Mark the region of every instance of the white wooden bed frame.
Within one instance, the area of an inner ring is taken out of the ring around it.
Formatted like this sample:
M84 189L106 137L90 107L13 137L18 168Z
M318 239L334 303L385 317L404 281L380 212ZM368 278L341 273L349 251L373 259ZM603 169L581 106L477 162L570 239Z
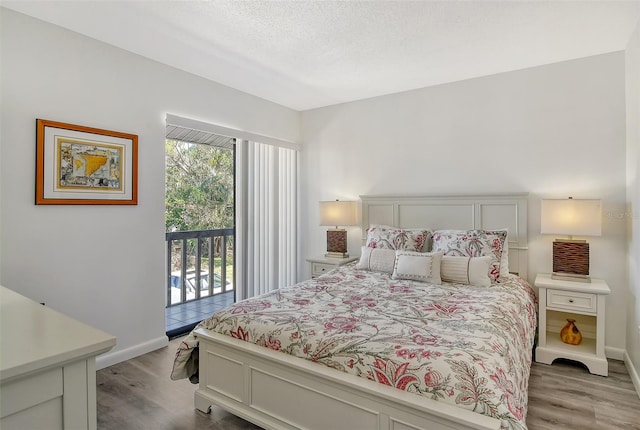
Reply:
M435 400L409 393L295 357L199 328L196 332L199 343L199 387L195 393L195 408L208 413L213 403L234 414L267 429L288 429L351 430L355 429L388 430L449 429L500 429L501 421ZM447 196L361 196L363 236L370 224L383 224L404 227L427 227L433 229L508 229L509 255L509 270L527 279L527 194Z

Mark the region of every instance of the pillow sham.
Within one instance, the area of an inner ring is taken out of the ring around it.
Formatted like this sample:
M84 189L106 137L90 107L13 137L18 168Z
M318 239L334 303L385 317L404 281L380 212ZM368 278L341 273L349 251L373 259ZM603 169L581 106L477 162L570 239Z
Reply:
M492 261L492 256L476 257L466 257L446 256L442 256L441 267L441 277L442 281L458 283L468 285L487 287L491 285L491 280L489 276L489 272Z
M492 282L497 281L500 276L503 249L507 234L507 230L438 230L433 233L433 252L442 252L444 255L473 257L492 256L492 262L489 272L489 276Z
M418 252L429 251L430 245L432 234L431 230L420 228L411 229L399 228L391 226L381 225L371 225L367 230L367 238L365 246L373 248L378 248L398 250L408 250Z
M409 280L432 283L430 284L442 284L440 273L441 260L443 255L442 253L424 253L400 250L397 250L393 272L391 278L397 280Z
M391 274L393 272L396 254L395 250L380 248L373 248L362 246L361 249L361 256L359 261L354 268L362 270L382 272Z

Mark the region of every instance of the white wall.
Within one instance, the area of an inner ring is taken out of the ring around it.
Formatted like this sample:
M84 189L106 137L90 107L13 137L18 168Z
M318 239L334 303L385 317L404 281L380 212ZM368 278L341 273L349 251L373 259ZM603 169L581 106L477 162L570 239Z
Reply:
M170 113L292 141L299 141L299 113L255 97L160 64L80 35L0 7L1 71L0 192L1 198L0 281L3 285L116 336L117 345L106 364L154 349L167 341L164 335L165 268L164 217L164 151L165 115ZM35 168L35 118L40 118L136 134L139 138L139 204L135 206L34 206Z
M305 174L303 212L306 257L320 255L325 248L325 228L318 226L318 201L330 199L356 199L363 194L406 193L478 193L529 192L530 281L539 272L551 272L551 243L555 237L539 235L540 197L602 198L604 207L603 237L589 239L591 246L591 275L607 279L612 291L607 304L606 343L620 359L625 342L627 283L625 208L625 54L620 52L464 81L303 112L301 128L306 148L301 157ZM362 233L358 227L349 230L349 252L358 256Z
M637 392L640 393L640 250L640 180L638 176L640 172L640 33L640 23L629 42L626 52L626 114L627 122L626 126L627 134L627 198L628 206L626 219L628 224L629 279L627 312L626 348L627 352L626 363L635 385Z

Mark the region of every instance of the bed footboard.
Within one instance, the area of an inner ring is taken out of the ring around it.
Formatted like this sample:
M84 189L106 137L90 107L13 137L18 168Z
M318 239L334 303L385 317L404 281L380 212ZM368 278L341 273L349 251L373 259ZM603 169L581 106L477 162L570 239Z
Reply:
M200 356L200 383L195 395L195 408L207 413L213 403L234 414L267 429L362 429L379 430L500 429L500 421L447 404L422 397L281 353L199 328L195 333L199 340Z

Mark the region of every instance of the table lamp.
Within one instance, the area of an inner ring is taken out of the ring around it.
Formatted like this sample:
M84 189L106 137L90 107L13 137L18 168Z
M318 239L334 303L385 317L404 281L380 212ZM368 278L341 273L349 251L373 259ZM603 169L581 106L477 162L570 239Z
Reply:
M325 226L334 226L335 228L327 230L327 251L325 256L336 258L347 258L347 231L339 226L349 226L356 225L356 202L352 201L320 201L320 225Z
M567 235L568 239L555 239L553 243L553 279L559 279L583 282L591 282L589 275L589 243L583 239L574 239L573 236L601 236L601 201L593 199L574 199L570 197L566 199L542 199L541 204L541 234L548 234Z

